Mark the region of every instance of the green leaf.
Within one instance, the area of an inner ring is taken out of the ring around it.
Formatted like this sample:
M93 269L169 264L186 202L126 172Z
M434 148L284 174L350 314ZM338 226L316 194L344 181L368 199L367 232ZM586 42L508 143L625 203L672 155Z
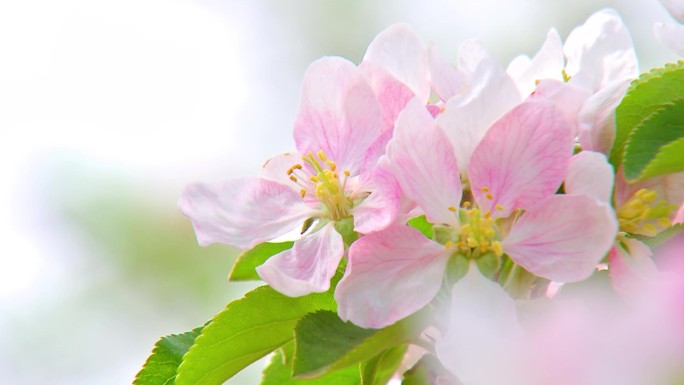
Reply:
M422 214L422 216L415 217L411 219L407 222L408 225L418 230L422 233L428 238L433 239L434 233L433 228L433 224L427 221L426 216Z
M401 385L422 385L445 384L459 384L460 382L446 369L442 365L434 355L430 354L426 354L409 370L404 373Z
M361 385L383 385L387 384L397 370L403 359L409 346L407 345L399 345L386 350L375 357L361 364Z
M165 336L158 340L150 356L136 377L133 383L135 385L173 385L175 380L177 369L181 362L182 358L200 334L202 327L200 327L188 332L181 334Z
M684 98L666 105L652 114L633 130L624 151L623 169L626 179L633 181L680 171L684 171L684 121Z
M229 275L229 281L261 280L261 279L255 271L256 267L261 265L272 256L286 250L291 248L294 242L270 243L266 242L258 245L251 249L246 251L239 255L235 262Z
M304 378L316 377L325 373L352 365L371 359L389 348L409 342L419 334L423 328L421 321L423 317L422 311L383 329L365 329L348 322L342 321L335 312L327 311L320 311L308 315L299 322L295 329L295 354L293 368L293 375Z
M272 355L269 365L265 368L262 378L261 385L361 385L360 379L359 370L355 365L342 370L332 372L318 378L312 379L299 379L292 377L292 368L287 362L286 357L292 355L294 348L292 343L288 343Z
M654 69L642 75L632 83L621 103L616 110L616 135L609 159L616 169L622 164L626 144L631 141L630 137L633 131L642 121L662 107L684 96L684 60L677 63L666 64L663 68Z
M247 366L293 339L293 330L299 319L308 313L320 310L335 310L336 306L331 292L311 294L307 296L295 298L285 296L265 285L248 293L242 298L232 302L207 325L183 359L178 371L175 385L219 385Z

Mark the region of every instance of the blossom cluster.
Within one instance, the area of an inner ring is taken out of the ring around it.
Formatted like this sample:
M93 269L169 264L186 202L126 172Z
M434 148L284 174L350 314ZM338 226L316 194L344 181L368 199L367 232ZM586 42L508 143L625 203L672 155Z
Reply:
M606 356L630 362L667 349L671 357L684 357L684 331L675 321L684 321L669 305L684 299L677 262L668 274L657 264L646 241L684 221L684 173L670 173L632 182L609 158L616 139L615 110L640 71L628 31L615 11L604 10L593 15L563 41L556 30L550 30L540 50L532 57L518 56L505 68L476 39L461 43L454 64L403 24L391 26L374 38L359 66L341 57L325 57L311 64L304 77L294 132L295 151L269 158L258 177L188 185L178 205L191 220L200 244L222 243L245 249L284 239L294 240L292 246L270 257L255 270L270 287L291 298L333 290L339 318L363 328L383 329L425 308L434 309L422 337L451 376L464 384L576 383L616 383L629 376L635 384L653 371L605 373ZM595 277L607 269L613 293L644 312L593 311L588 303L547 307L542 321L523 322L524 304L553 302L566 286ZM654 334L648 337L632 337L630 326L645 323ZM550 345L566 346L575 353L548 354ZM663 259L676 261L677 247L673 247ZM640 350L639 354L625 354L625 349Z

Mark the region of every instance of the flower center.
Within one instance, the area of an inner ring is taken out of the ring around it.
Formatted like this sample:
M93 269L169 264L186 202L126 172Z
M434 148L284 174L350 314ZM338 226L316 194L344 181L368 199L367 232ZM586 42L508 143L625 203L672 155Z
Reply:
M677 206L669 205L664 199L656 202L657 194L655 191L647 189L640 189L625 203L617 210L618 219L621 230L630 233L641 233L650 236L654 236L660 231L671 226L670 214Z
M497 226L489 211L483 214L478 207L471 208L469 203L465 201L464 206L460 211L460 216L462 220L462 224L455 245L460 253L469 258L474 259L480 256L488 253L492 253L498 257L503 256L503 250L500 241L498 241Z
M301 180L306 180L305 176L300 174L304 173L302 164L296 164L288 170L288 175L293 182L297 183L302 187L301 194L304 199L308 194L324 205L332 220L337 221L351 216L351 211L353 204L349 196L346 195L345 190L347 179L350 175L349 170L344 170L342 180L337 172L337 166L335 162L329 159L321 149L316 155L310 152L302 157L302 160L309 165L313 173L308 176L308 180L312 184L304 184Z

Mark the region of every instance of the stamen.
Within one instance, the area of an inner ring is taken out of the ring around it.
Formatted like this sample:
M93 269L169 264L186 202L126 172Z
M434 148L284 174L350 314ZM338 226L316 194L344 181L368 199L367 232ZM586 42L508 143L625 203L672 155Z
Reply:
M456 212L457 210L457 208L453 206L449 206L448 209L449 211Z
M487 199L492 200L493 200L493 195L490 193L488 193L485 195Z

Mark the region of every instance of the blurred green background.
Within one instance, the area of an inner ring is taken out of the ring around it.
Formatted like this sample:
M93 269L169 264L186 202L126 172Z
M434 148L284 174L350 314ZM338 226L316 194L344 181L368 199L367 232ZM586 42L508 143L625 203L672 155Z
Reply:
M505 65L519 53L535 54L551 26L557 27L563 37L595 11L608 6L618 9L633 35L643 70L677 58L656 43L650 31L654 21L671 21L656 0L593 1L520 0L444 1L315 1L170 1L152 0L107 2L61 1L0 2L0 292L0 384L111 384L130 383L159 336L188 330L204 323L232 300L256 285L229 283L226 278L237 251L227 246L198 247L189 221L178 212L175 203L187 182L255 175L267 157L292 149L291 128L297 109L299 86L308 63L324 55L340 55L358 63L373 37L392 22L409 22L424 39L432 42L451 59L464 38L480 38ZM258 382L258 366L229 383L246 384Z

